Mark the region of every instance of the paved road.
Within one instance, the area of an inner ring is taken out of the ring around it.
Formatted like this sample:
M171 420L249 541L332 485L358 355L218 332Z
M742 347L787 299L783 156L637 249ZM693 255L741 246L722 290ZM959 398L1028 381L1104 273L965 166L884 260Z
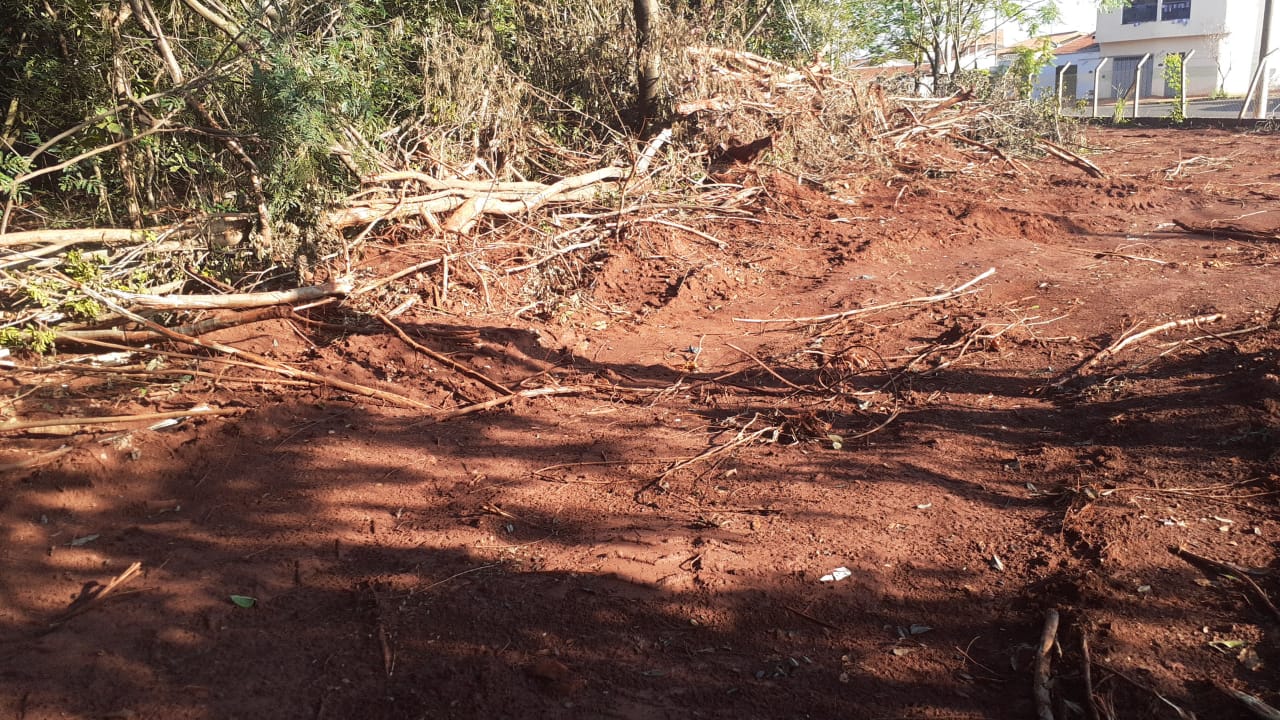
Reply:
M1195 118L1230 119L1234 121L1238 116L1244 100L1238 99L1223 99L1219 100L1195 99L1188 102L1187 116ZM1169 118L1172 105L1171 100L1161 99L1142 100L1139 105L1139 117L1148 118ZM1112 118L1115 109L1114 102L1099 102L1098 116L1102 118ZM1280 119L1280 97L1273 97L1269 103L1268 119ZM1254 119L1256 105L1251 103L1250 110L1245 119L1249 120ZM1132 117L1132 105L1125 107L1125 117ZM1083 116L1089 116L1092 111L1091 105L1086 105ZM1071 115L1079 113L1069 111Z

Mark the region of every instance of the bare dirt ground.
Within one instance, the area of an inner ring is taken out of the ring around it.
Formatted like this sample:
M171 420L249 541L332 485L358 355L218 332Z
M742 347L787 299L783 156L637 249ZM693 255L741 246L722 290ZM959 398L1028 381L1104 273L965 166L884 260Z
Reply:
M632 226L626 250L599 257L591 291L544 318L466 315L466 304L490 289L455 287L442 312L416 308L396 320L411 337L509 387L584 387L577 395L536 397L436 424L376 401L264 379L246 386L225 365L201 364L217 377L146 378L6 370L3 412L28 419L181 410L201 402L243 411L155 430L135 425L4 434L0 463L15 463L66 445L73 448L41 465L0 474L0 716L8 718L416 718L421 717L1032 718L1032 667L1047 610L1063 616L1053 660L1057 718L1086 717L1086 668L1104 717L1250 718L1222 686L1280 705L1280 615L1262 597L1280 598L1280 328L1280 245L1181 232L1172 220L1280 228L1280 137L1231 131L1092 130L1104 181L1048 160L1014 176L993 167L837 184L835 197L756 168L768 189L749 217L701 226L725 245L663 225ZM399 392L439 406L488 400L499 393L444 368L381 327L328 328L275 320L214 337L316 371ZM957 297L814 323L748 323L737 320L801 318L936 294L992 268L997 272ZM1055 381L1127 332L1215 312L1223 320L1146 337L1055 388ZM1253 571L1251 584L1174 555L1176 547ZM382 259L387 271L430 256L408 243ZM94 602L84 602L136 561L142 572ZM439 291L439 274L412 279L399 292Z

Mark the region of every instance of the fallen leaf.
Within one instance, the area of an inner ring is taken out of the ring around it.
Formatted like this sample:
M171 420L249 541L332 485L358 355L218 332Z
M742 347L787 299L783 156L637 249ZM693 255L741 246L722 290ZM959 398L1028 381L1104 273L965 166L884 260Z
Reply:
M1243 640L1231 639L1225 640L1215 640L1208 643L1209 647L1224 653L1239 648L1243 648L1247 643Z

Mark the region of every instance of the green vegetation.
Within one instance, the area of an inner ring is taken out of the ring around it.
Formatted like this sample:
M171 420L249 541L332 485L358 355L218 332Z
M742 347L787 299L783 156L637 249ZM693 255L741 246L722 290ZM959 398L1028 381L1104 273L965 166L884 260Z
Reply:
M23 270L0 278L0 305L6 311L0 344L47 350L48 335L30 320L52 314L87 321L104 315L99 303L76 292L75 282L102 291L136 291L204 275L228 284L321 267L347 251L339 231L327 225L328 211L386 171L410 168L452 178L550 181L603 165L632 163L639 133L675 123L674 147L695 137L713 144L777 134L770 161L809 174L862 155L863 149L831 128L861 128L868 111L856 91L826 92L821 113L787 120L786 134L765 114L739 113L736 127L673 115L674 99L707 99L734 88L686 51L704 45L751 51L795 65L900 58L931 65L937 95L966 86L991 103L1012 103L1000 120L976 134L1009 149L1026 142L1017 127L1051 128L1061 138L1060 122L1042 103L1028 102L1034 77L1049 57L1044 49L1022 51L1007 73L961 72L963 50L974 46L993 21L1036 27L1054 17L1054 2L927 0L786 0L670 1L657 4L651 32L638 30L632 4L578 0L536 3L509 0L363 0L341 3L284 3L277 0L216 4L198 0L119 0L115 2L0 0L0 144L0 234L20 230L95 227L153 230L185 224L188 239L198 227L221 222L221 243L159 249L157 237L122 248L96 243L86 252L69 245L4 266ZM706 147L690 145L656 187L669 187L705 173ZM660 71L652 109L642 109L639 76Z
M1185 122L1185 115L1183 109L1183 103L1185 99L1185 89L1183 85L1183 78L1184 56L1178 53L1170 53L1165 56L1162 73L1165 86L1174 92L1174 100L1171 104L1169 116L1174 122L1179 123Z

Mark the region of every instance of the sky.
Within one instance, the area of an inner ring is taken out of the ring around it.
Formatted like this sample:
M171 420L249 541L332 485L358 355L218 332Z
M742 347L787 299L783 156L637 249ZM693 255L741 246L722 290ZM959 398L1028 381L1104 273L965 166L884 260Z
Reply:
M1095 0L1059 0L1059 7L1062 18L1052 29L1056 31L1067 30L1077 30L1087 32L1091 32L1095 29L1097 13Z

